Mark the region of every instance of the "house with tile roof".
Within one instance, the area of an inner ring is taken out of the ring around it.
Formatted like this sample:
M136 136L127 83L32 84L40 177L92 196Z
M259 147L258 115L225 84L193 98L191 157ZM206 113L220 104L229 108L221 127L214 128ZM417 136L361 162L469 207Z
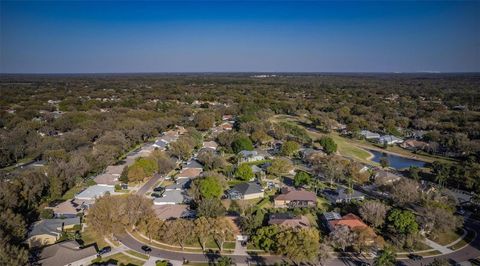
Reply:
M324 220L327 221L327 226L330 231L334 231L337 228L341 226L347 226L350 230L354 230L358 229L367 228L368 226L357 216L354 214L350 213L340 218L337 217L340 215L335 215L325 216L324 214Z

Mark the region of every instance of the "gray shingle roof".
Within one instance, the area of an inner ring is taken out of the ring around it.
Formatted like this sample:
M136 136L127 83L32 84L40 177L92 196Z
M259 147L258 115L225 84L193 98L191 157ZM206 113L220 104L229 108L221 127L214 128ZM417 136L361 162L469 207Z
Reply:
M71 240L55 244L44 248L41 253L39 262L43 265L54 266L60 266L67 265L71 263L94 255L97 253L94 246L91 246L81 249L79 244L75 240Z
M32 230L29 234L29 237L39 235L45 235L43 234L57 236L61 231L62 224L65 226L80 224L80 217L74 217L76 218L60 219L45 219L38 222L34 224Z
M235 191L243 195L253 194L260 193L262 192L262 188L258 183L252 182L247 182L249 183L244 183L238 184L232 188L232 191Z

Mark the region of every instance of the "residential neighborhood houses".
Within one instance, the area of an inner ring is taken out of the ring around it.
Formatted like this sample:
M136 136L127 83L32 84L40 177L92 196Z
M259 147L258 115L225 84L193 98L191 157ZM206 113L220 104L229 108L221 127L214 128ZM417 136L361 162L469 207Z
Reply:
M79 261L94 255L91 246L85 247L74 244L72 240L56 243L62 235L74 228L85 230L85 225L80 221L83 214L88 221L89 213L99 199L106 196L129 195L138 194L150 201L155 218L173 227L176 222L187 221L198 223L200 218L217 219L227 214L234 224L223 225L227 228L234 227L241 247L243 241L252 241L253 246L258 237L250 233L242 222L240 213L244 212L253 218L259 210L268 213L268 219L253 231L258 232L264 227L273 227L294 232L301 230L319 230L335 244L336 238L343 231L353 235L346 247L357 245L354 238L366 234L359 242L374 250L382 249L384 241L388 234L377 234L369 217L359 210L352 213L351 206L362 206L374 200L396 197L395 192L389 191L374 193L381 188L394 186L406 178L396 171L365 165L355 168L357 172L368 176L367 180L354 188L347 182L328 182L330 171L319 163L330 158L324 150L303 145L291 153L286 152L283 141L277 141L274 151L257 144L252 148L245 144L245 148L234 155L216 140L219 134L231 134L227 131L216 131L214 126L207 132L202 133L200 145L192 149L186 158L177 142L188 140L195 131L178 126L130 153L117 164L109 166L101 173L93 177L96 184L86 187L72 198L48 208L52 210L54 219L43 219L30 231L28 243L32 246L47 246L41 254L42 261L71 261L58 254L72 254L70 259ZM388 145L400 143L405 144L402 139L389 135L381 135L365 130L360 134L369 140ZM133 182L139 166L144 175L149 168L156 168L146 178ZM173 238L159 238L155 240L178 248ZM201 157L199 150L208 150L210 158ZM221 162L221 169L210 166L214 162ZM160 172L162 165L170 165L168 171ZM224 116L222 121L229 121L233 116ZM220 206L207 200L219 201ZM136 241L143 242L137 235ZM321 182L321 190L316 187ZM202 206L206 202L213 205ZM148 230L139 234L149 234ZM348 160L342 164L352 163ZM300 178L299 171L304 173Z

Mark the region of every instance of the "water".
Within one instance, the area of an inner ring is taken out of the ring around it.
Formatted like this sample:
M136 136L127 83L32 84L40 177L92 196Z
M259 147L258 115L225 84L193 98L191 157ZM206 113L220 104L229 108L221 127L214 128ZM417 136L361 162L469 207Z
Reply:
M380 162L381 157L386 157L389 163L389 166L398 169L408 168L411 166L423 167L427 164L425 162L413 159L402 157L387 153L385 153L373 150L368 151L375 155L374 156L371 160L375 162Z

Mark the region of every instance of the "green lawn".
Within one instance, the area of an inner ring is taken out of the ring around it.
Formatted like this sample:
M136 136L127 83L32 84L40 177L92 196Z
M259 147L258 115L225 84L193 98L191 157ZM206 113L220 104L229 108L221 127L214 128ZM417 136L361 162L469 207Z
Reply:
M451 231L449 232L443 233L438 236L437 238L433 239L432 240L439 244L443 245L447 245L453 242L462 236L463 232L464 231L454 232L456 231Z
M129 256L122 253L118 253L107 257L93 260L92 263L97 262L105 262L103 263L109 262L113 263L116 265L122 265L120 264L131 266L140 266L144 264L144 261L137 259L135 259Z
M456 250L461 248L465 246L471 242L476 236L477 233L471 230L467 230L467 235L460 241L454 245L450 246L449 248L453 250Z
M140 253L133 250L127 250L126 252L132 255L142 259L148 260L149 256L145 254Z
M83 241L84 246L87 246L96 243L99 250L103 248L104 247L109 246L109 244L105 242L104 238L101 237L96 234L90 227L86 227L85 231L83 232L81 232L81 238Z

